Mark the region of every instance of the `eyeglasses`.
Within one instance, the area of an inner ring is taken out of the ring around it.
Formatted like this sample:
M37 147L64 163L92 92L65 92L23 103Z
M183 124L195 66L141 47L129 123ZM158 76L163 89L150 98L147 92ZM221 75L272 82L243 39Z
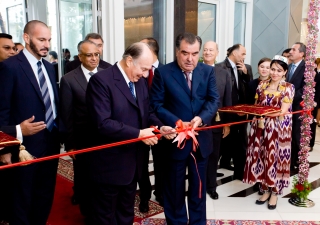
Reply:
M3 46L3 48L7 51L11 50L12 49L14 51L16 51L16 48L14 47L7 46Z
M80 54L86 57L87 58L97 58L101 55L98 53L89 53L85 54Z

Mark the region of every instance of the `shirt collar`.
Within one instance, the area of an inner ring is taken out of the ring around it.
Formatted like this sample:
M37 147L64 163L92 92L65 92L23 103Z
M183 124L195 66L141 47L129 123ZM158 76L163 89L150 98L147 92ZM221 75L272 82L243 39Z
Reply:
M89 75L90 72L97 73L98 71L96 67L93 71L90 71L83 66L83 64L81 64L81 68L83 72L85 75Z
M228 58L230 65L231 63L232 68L236 67L236 65L233 61Z
M152 64L152 65L154 68L158 68L159 64L159 60L157 60L157 61Z
M122 68L119 62L117 62L116 65L117 65L125 80L127 84L127 86L130 81L128 77Z
M296 67L297 68L302 61L301 59L299 62L295 63L293 63Z
M30 64L30 65L34 66L32 65L37 65L38 61L41 61L42 63L42 58L39 60L34 56L25 48L24 47L23 52L25 55Z

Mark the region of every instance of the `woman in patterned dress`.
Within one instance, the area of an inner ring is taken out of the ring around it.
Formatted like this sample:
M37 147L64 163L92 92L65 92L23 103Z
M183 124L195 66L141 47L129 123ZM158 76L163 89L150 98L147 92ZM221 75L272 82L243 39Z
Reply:
M264 193L259 200L256 200L256 204L261 205L269 200L268 209L275 209L277 202L277 195L282 193L283 188L289 186L290 172L291 139L292 121L292 114L286 114L292 111L292 102L294 94L294 86L284 81L284 77L287 72L288 67L286 58L281 56L276 55L270 65L270 79L260 82L256 91L256 105L279 107L281 112L269 114L260 123L264 123L264 128L260 128L258 120L253 122L251 126L249 137L244 177L242 182L253 184L257 182L261 182L261 191Z

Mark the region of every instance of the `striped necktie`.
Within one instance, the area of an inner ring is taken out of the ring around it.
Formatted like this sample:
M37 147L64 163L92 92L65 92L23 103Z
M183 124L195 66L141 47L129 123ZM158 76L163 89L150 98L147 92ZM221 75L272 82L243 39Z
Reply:
M292 64L289 71L288 77L288 81L290 81L294 73L296 65L295 67L295 64Z
M190 90L191 90L191 85L192 87L191 82L189 75L190 77L191 72L187 72L185 71L184 73L186 78L187 84Z
M37 62L38 70L38 76L39 80L40 88L45 106L46 112L45 116L47 129L50 131L52 130L54 124L53 111L50 98L49 91L47 84L46 79L42 70L41 65L42 65L41 61L39 61Z
M131 93L134 98L135 100L136 98L134 91L134 87L133 82L130 81L129 84L129 88Z
M89 75L92 76L96 73L93 72L89 72Z

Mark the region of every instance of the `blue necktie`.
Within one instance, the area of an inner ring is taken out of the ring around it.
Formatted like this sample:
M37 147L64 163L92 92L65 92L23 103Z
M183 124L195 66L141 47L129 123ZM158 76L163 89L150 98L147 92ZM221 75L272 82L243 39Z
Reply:
M134 87L133 82L130 81L129 84L129 88L133 97L134 97L135 100L136 98L134 91Z
M295 64L292 64L289 71L288 81L290 81L294 73L295 67L296 67Z
M47 129L50 131L52 130L54 124L53 111L50 98L49 91L45 77L41 67L41 61L39 61L37 62L38 68L38 75L40 86L41 91L43 99L45 106L46 112L45 116Z

